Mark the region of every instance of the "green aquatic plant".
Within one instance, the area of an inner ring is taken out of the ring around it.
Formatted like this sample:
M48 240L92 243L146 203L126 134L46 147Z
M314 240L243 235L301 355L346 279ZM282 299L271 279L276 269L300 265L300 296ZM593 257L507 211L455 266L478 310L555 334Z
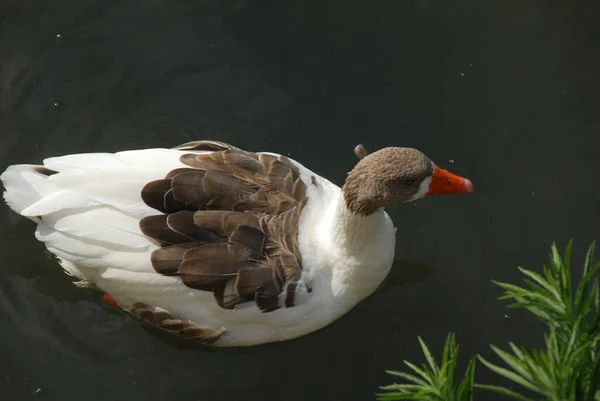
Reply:
M472 400L473 387L495 392L509 398L524 401L542 400L551 401L600 401L600 353L597 346L600 336L600 292L598 278L599 263L593 263L595 243L588 248L581 278L576 286L572 286L571 257L572 244L570 240L562 258L555 245L552 245L549 266L544 266L542 275L519 267L524 276L525 287L506 283L494 282L505 291L501 299L512 300L511 308L524 308L549 327L545 337L545 347L540 350L532 350L509 343L510 352L491 345L492 350L507 366L502 367L477 356L482 364L497 374L526 390L527 396L507 387L474 383L475 363L473 359L469 363L465 377L459 387L455 385L457 346L453 335L448 336L442 358L442 369L438 369L425 344L419 339L429 367L418 368L409 362L405 362L418 376L400 372L388 372L406 379L408 383L381 387L386 393L378 394L379 400L408 400L437 401Z
M408 373L393 371L386 371L392 375L398 376L406 380L408 384L393 384L380 388L387 392L378 394L378 399L383 401L392 400L455 401L471 401L475 374L475 357L469 363L464 377L460 384L457 383L457 360L459 347L456 343L454 333L447 336L442 354L441 365L437 364L423 340L419 336L419 341L427 362L420 368L407 361L403 361L413 373Z
M543 275L518 267L526 277L524 281L526 288L506 283L495 283L505 290L501 299L508 299L514 301L509 307L526 309L548 326L550 332L545 335L545 348L541 350L529 350L510 343L510 352L504 351L497 347L491 346L496 355L507 365L508 369L495 365L480 357L480 361L487 367L496 373L547 400L556 401L585 401L600 400L600 391L598 387L600 354L597 348L597 344L600 337L600 294L597 274L600 264L593 261L595 244L590 245L586 255L582 275L578 285L574 287L571 282L572 273L570 264L572 243L569 241L562 259L555 245L552 246L549 266L544 266ZM477 385L477 387L497 392L518 400L533 400L506 388L488 385Z

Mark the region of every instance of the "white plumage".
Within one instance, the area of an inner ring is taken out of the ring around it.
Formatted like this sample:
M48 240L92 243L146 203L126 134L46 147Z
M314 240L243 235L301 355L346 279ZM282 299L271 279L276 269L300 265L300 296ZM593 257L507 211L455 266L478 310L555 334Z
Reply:
M180 160L181 155L193 151L168 149L148 149L111 154L103 153L71 155L46 159L42 166L59 173L47 175L36 166L28 165L10 166L0 177L6 189L4 197L8 205L16 212L37 222L36 238L58 257L61 264L68 273L107 292L125 309L136 301L164 308L179 319L191 321L202 327L226 331L214 344L221 346L249 345L293 338L316 330L334 321L375 290L389 271L394 253L394 227L388 215L381 211L368 216L359 216L348 211L339 187L298 164L301 177L307 187L308 202L302 212L298 230L298 241L304 263L302 279L296 293L296 306L262 314L253 304L242 304L231 310L223 309L215 303L212 293L189 288L176 276L165 276L157 273L150 262L150 255L160 244L140 232L139 219L160 213L142 202L140 193L146 183L164 178L169 171L185 166Z

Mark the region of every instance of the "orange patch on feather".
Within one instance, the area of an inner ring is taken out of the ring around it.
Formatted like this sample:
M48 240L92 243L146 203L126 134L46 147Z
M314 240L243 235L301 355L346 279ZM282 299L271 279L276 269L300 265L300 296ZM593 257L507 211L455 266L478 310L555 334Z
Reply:
M102 298L104 302L108 304L108 305L117 309L120 309L117 302L116 301L109 293L104 293Z

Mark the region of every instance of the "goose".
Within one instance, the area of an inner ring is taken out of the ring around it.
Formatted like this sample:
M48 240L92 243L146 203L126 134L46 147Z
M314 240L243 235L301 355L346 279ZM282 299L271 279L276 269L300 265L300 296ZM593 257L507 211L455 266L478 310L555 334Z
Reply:
M473 192L472 182L441 168L421 152L413 148L387 147L369 154L361 144L354 149L359 161L347 176L341 188L287 156L268 152L249 152L220 141L200 140L169 148L157 148L106 153L84 153L46 158L41 165L11 165L0 177L5 188L4 199L13 211L37 223L35 237L42 242L77 286L101 290L104 301L150 327L202 344L226 347L247 346L293 339L323 328L348 312L380 286L392 266L395 250L395 226L384 208L395 203L411 202L429 195Z

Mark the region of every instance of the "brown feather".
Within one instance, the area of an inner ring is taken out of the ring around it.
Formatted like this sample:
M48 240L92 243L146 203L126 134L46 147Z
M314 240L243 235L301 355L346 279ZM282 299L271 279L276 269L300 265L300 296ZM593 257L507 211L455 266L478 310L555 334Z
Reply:
M179 274L183 282L189 287L207 290L212 290L212 286L218 282L225 281L236 276L239 270L251 266L250 262L246 260L232 257L216 259L208 257L191 259L184 259L181 264Z
M176 175L184 173L194 173L198 171L197 169L189 168L178 168L171 171L167 174L165 178L167 179L171 179L175 177Z
M285 302L284 300L285 307L290 307L294 306L295 294L296 289L298 284L295 282L289 282L285 287Z
M266 261L266 262L270 267L273 271L273 278L277 285L280 287L284 286L286 280L284 272L283 267L280 262L279 258L272 258Z
M224 161L227 165L231 166L231 170L237 175L246 176L244 175L253 176L262 172L262 166L256 157L251 156L248 152L234 151L225 151L223 153Z
M165 193L171 189L171 179L163 179L150 182L143 187L141 193L142 200L149 206L164 213L169 213L169 210L165 208L164 203Z
M142 233L166 245L183 243L191 241L189 237L178 233L170 229L167 223L167 215L157 215L155 216L149 216L140 220L139 226Z
M286 164L295 175L299 175L300 174L298 166L289 158L283 155L281 155L277 158L283 163Z
M211 344L215 341L224 333L224 329L218 330L210 329L192 326L188 325L179 331L177 335L185 339L188 339L200 343L207 344Z
M163 330L171 332L178 332L182 331L185 327L185 325L183 321L176 319L165 319L161 321L160 325Z
M46 176L51 176L58 173L58 172L47 168L42 166L37 166L33 167L34 170L35 171Z
M198 160L210 167L210 170L219 171L224 173L233 174L233 170L232 166L228 164L226 156L230 151L224 151L222 152L216 152L197 156L197 160Z
M173 148L176 149L185 150L206 151L220 151L228 149L238 149L236 147L226 143L218 141L206 140L202 140L198 141L194 141L182 144Z
M285 249L289 251L293 251L294 249L294 237L293 233L287 233L282 236L282 238L281 243Z
M209 201L212 198L203 191L203 179L206 172L198 170L197 171L177 174L173 177L171 186L172 188L174 198L179 201L185 203L197 205L201 205Z
M206 209L211 210L224 210L222 209L228 210L232 208L232 205L235 201L230 198L226 196L216 196L218 197L211 198L206 204Z
M225 219L227 215L232 212L220 210L202 210L194 213L194 223L200 227L204 228L222 237L228 237L224 229Z
M201 244L201 245L187 250L183 256L183 259L210 258L218 259L223 258L229 258L233 257L242 260L249 260L249 256L252 252L247 246L234 244L222 242L223 243Z
M224 240L216 234L206 229L199 226L194 223L194 211L179 211L179 212L168 215L167 224L170 229L189 238L190 241L215 242L220 242Z
M268 179L271 183L279 188L285 188L284 180L288 173L290 173L290 167L278 160L273 160L270 164L269 169L267 175L268 175Z
M229 168L223 163L221 152L214 152L216 153L194 154L186 154L180 157L180 161L190 167L206 171L214 170L219 171L225 171Z
M247 226L255 229L259 231L261 230L260 228L259 221L257 217L251 214L247 213L233 212L229 212L224 215L224 224L223 226L225 234L229 236L240 226Z
M283 187L286 194L293 194L293 190L295 182L295 175L291 172L285 176Z
M256 207L252 202L248 201L245 201L241 202L236 202L236 203L232 205L231 209L234 211L239 212L244 212L253 210Z
M216 341L225 333L225 329L216 329L202 327L191 321L185 321L178 319L165 309L140 302L136 302L129 308L125 311L143 324L169 333L174 335L200 343L210 344Z
M280 214L285 212L291 209L295 206L295 203L292 202L284 199L277 205L276 212L274 213Z
M202 185L203 185L203 189L207 194L215 197L218 196L226 196L235 201L242 201L247 199L250 195L256 191L256 188L243 183L232 175L216 171L207 171L204 177Z
M269 267L253 267L251 268L244 268L239 271L235 285L236 293L241 296L252 296L261 287L273 282L273 270Z
M180 202L174 198L172 189L169 189L164 195L163 206L167 213L174 213L183 210L191 209L189 210L197 209L197 206L191 205L186 204L182 202Z
M293 188L292 193L291 193L294 199L298 201L305 199L306 193L306 186L303 181L299 178L295 181Z
M278 302L278 297L271 296L267 296L263 295L262 291L258 291L255 297L255 302L260 311L264 313L271 312L279 309Z
M295 255L291 253L286 251L282 251L279 257L281 265L283 269L284 277L285 277L284 282L294 281L298 279L301 271L298 267L298 262Z
M251 249L254 253L259 255L262 254L265 241L265 236L263 232L259 230L252 227L240 225L235 229L229 237L229 243L244 245Z
M192 242L191 242L167 246L159 248L153 251L151 255L151 262L153 267L158 273L166 275L174 275L178 273L180 264L184 257L185 252L190 249L202 245L202 243Z
M279 308L278 303L278 296L280 289L276 286L274 282L269 282L263 286L258 289L255 295L255 302L258 308L263 312L270 312L275 310Z
M233 309L237 305L248 300L247 298L243 298L238 295L235 290L235 279L231 279L217 284L214 287L213 293L216 301L222 308L229 309Z
M209 150L213 152L183 154L179 160L187 166L170 171L164 180L148 184L142 198L146 204L169 215L146 218L139 224L143 233L157 240L164 246L153 253L152 262L156 271L162 274L178 274L186 286L202 290L213 291L216 302L223 308L231 309L236 305L253 299L260 311L267 312L278 308L279 297L283 291L285 307L293 307L296 287L302 271L302 259L299 251L297 230L300 213L306 203L306 184L301 180L298 166L287 157L246 152L226 144L212 141L198 141L179 146L184 150ZM179 328L177 320L164 324Z
M275 156L266 154L260 154L258 157L259 161L263 166L263 172L266 174L264 175L268 174L269 168L271 163L277 159Z

